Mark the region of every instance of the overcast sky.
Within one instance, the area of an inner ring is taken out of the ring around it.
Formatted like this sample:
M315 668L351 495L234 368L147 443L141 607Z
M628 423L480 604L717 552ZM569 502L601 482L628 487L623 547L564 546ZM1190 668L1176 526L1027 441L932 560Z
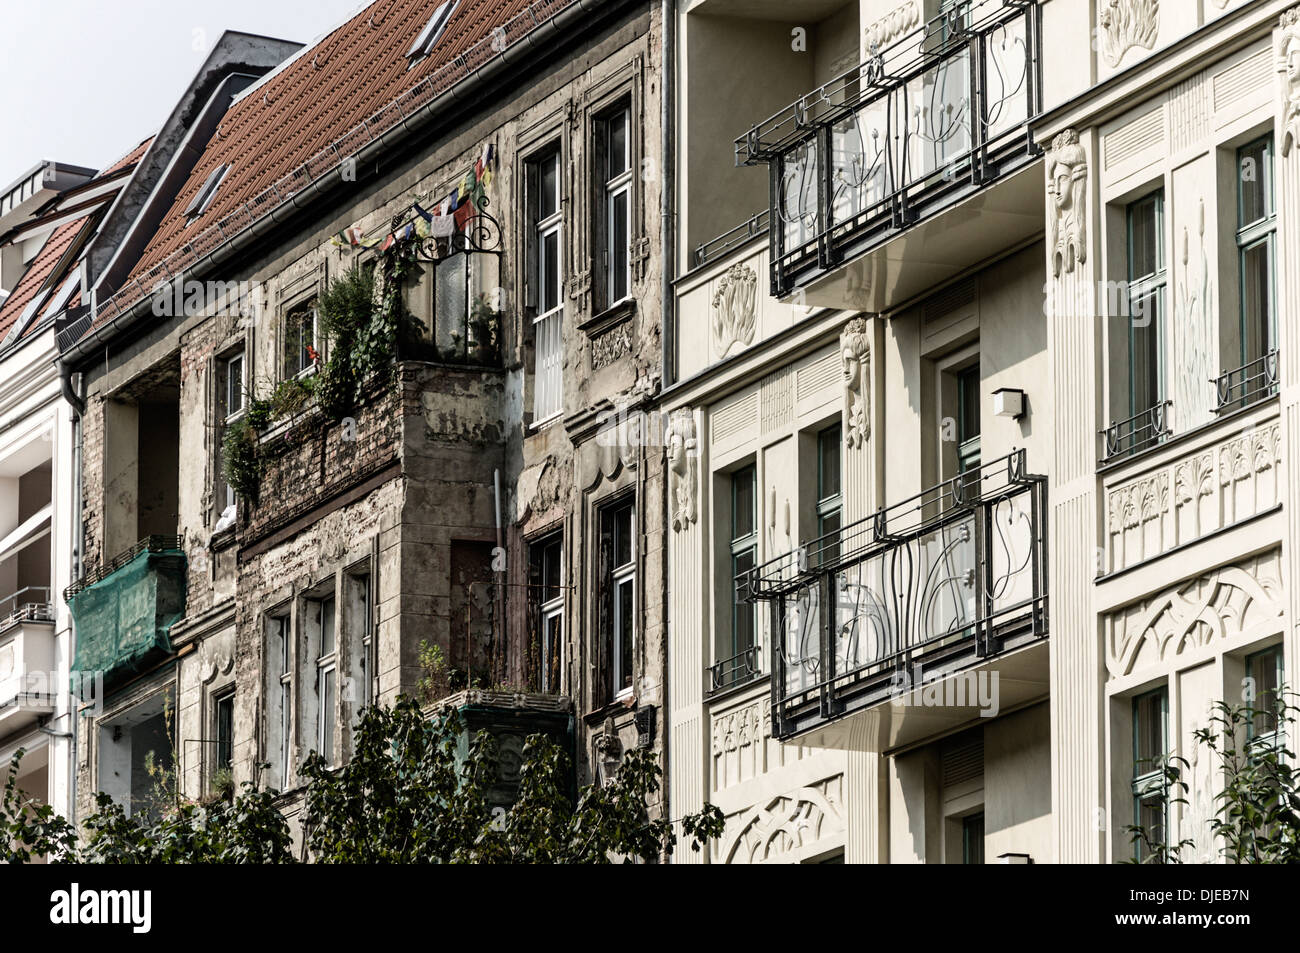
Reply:
M6 2L0 22L0 189L45 158L101 170L159 128L215 42L226 29L308 43L365 5L363 0L45 0Z

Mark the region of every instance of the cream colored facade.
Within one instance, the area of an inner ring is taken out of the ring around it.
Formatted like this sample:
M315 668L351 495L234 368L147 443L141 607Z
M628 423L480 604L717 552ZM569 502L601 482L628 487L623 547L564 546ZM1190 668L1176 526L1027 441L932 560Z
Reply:
M1154 724L1169 752L1191 760L1189 804L1167 806L1167 837L1210 851L1205 825L1214 792L1208 760L1190 742L1216 700L1238 701L1262 664L1295 671L1293 549L1300 541L1286 447L1299 441L1297 325L1288 312L1299 268L1296 204L1300 31L1286 3L1046 0L1042 3L698 0L679 6L680 245L674 371L663 401L670 418L669 665L670 795L675 816L715 802L728 821L707 862L1110 862L1124 860L1142 789L1134 737ZM1152 312L1129 304L1150 294L1163 302Z

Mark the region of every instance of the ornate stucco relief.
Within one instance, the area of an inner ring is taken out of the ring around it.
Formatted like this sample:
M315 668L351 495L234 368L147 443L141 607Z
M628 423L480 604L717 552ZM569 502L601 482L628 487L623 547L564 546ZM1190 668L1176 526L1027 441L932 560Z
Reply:
M1279 502L1280 426L1276 416L1239 431L1211 446L1202 446L1142 477L1106 488L1109 571L1117 571L1141 562L1270 509Z
M1087 169L1086 155L1076 130L1066 129L1055 137L1047 161L1049 212L1049 246L1055 276L1072 272L1077 264L1087 261L1086 206Z
M743 706L713 715L711 729L711 752L713 763L713 791L720 791L764 774L769 770L767 749L771 734L770 701L765 696Z
M842 774L826 781L793 790L769 799L730 821L717 855L724 863L753 863L776 860L797 852L802 848L843 835L845 825L841 800Z
M720 277L712 300L713 314L712 326L714 347L718 358L724 358L752 343L756 327L757 273L747 264L741 263L731 267Z
M864 447L870 435L870 347L869 326L866 319L860 317L849 320L841 334L841 359L844 387L844 432L846 445L851 448Z
M591 341L591 360L594 371L605 368L631 352L631 329L629 323L625 322L616 328L606 331Z
M1174 405L1180 430L1187 430L1210 421L1213 410L1211 403L1213 388L1209 382L1217 375L1211 353L1213 337L1211 321L1217 317L1213 312L1211 299L1213 288L1205 246L1205 207L1202 199L1198 207L1197 231L1194 254L1190 249L1189 230L1184 225L1181 238L1181 274L1177 294L1176 328L1178 359L1177 385Z
M863 29L864 50L873 53L885 48L913 29L921 24L921 12L917 0L908 0L870 24Z
M681 531L697 521L698 469L698 443L694 413L685 407L673 412L670 418L666 438L666 451L669 470L669 490L672 525L674 531Z
M1179 584L1147 600L1114 613L1107 621L1106 664L1110 678L1123 677L1150 666L1167 664L1179 655L1220 641L1227 648L1271 635L1282 628L1284 605L1280 574L1280 551L1276 550L1239 565L1224 567Z
M1102 0L1099 18L1103 57L1110 66L1114 67L1118 65L1128 50L1138 47L1149 50L1154 48L1159 30L1159 0Z
M1282 13L1276 43L1276 68L1282 79L1282 106L1281 124L1283 131L1281 145L1282 156L1288 156L1294 143L1300 138L1300 6Z

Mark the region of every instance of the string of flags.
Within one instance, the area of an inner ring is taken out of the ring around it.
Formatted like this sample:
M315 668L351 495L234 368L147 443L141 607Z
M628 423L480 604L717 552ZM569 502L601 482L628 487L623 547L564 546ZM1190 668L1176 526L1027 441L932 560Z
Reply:
M480 199L492 181L499 160L494 143L486 143L471 168L465 171L451 192L428 208L415 201L410 209L417 215L416 220L388 234L383 238L367 238L363 229L354 226L341 230L330 241L337 247L378 248L381 252L413 237L444 239L462 231L477 214Z

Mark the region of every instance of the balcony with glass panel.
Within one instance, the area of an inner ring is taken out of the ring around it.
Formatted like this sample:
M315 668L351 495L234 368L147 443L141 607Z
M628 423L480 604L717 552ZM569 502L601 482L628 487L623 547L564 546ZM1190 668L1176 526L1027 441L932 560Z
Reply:
M993 703L1001 712L1047 694L1046 479L1028 472L1024 449L1003 458L977 467L755 568L739 581L770 615L772 732L782 739L811 735L807 743L835 747L845 742L836 728L858 713L875 712L870 743L881 749L909 743L970 721Z
M1041 177L1022 174L1041 154L1027 126L1041 105L1039 5L1015 0L969 0L956 4L870 56L862 63L751 128L735 144L737 165L767 164L770 168L770 281L775 297L798 296L802 304L877 311L916 295L1003 249L1041 233L1044 212Z

